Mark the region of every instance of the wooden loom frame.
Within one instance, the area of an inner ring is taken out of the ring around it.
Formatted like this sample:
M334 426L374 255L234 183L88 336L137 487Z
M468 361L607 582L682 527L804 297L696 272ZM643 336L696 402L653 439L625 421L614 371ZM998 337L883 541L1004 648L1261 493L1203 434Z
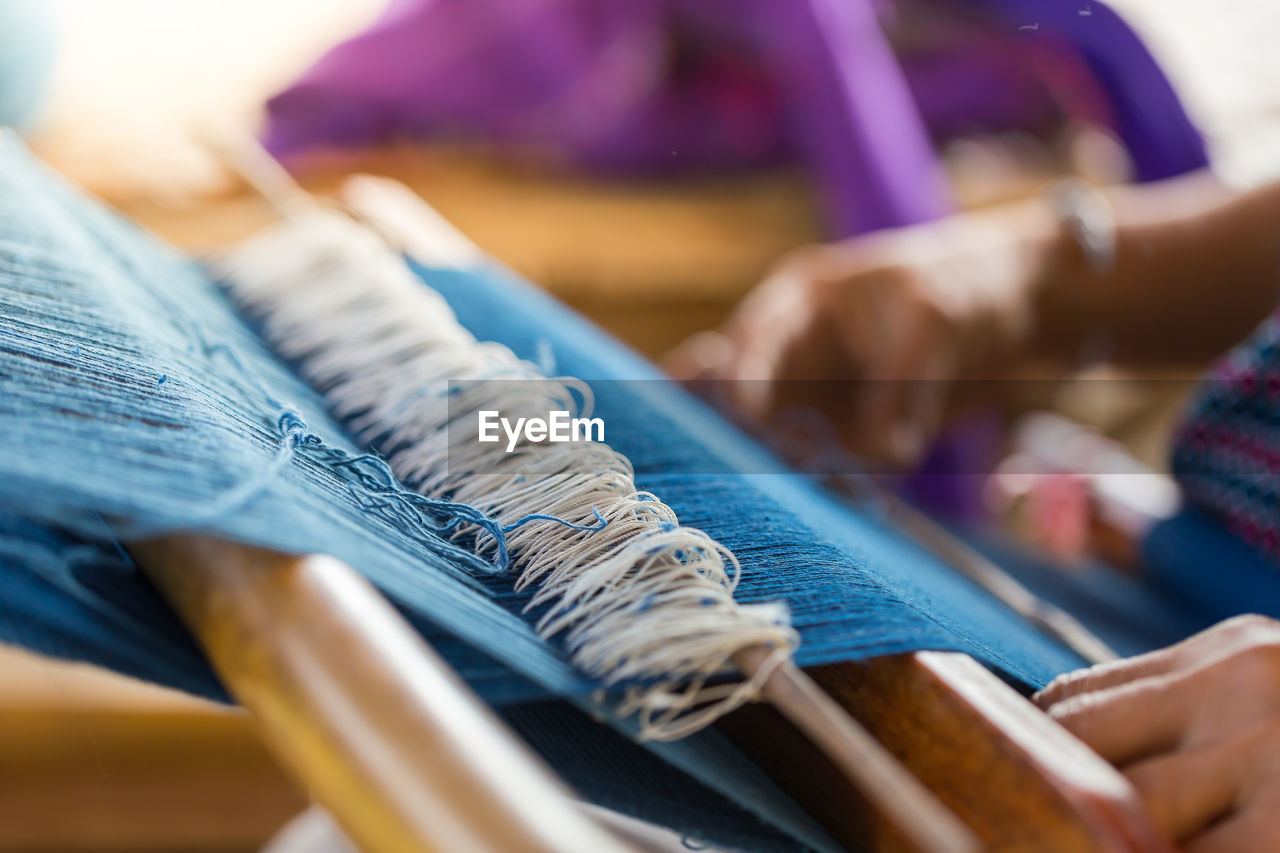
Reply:
M192 631L226 685L255 719L270 752L334 817L364 853L423 851L442 853L604 853L636 850L625 840L610 837L573 803L571 796L354 571L331 558L290 556L197 536L180 535L132 546L133 554ZM812 670L810 674L979 836L987 851L1167 853L1170 849L1142 813L1133 790L1117 771L967 655L922 652ZM768 706L750 706L722 721L721 728L849 849L911 850L891 821L871 807L804 737Z
M259 723L267 746L365 852L386 851L623 851L636 849L630 842L610 835L588 817L551 773L518 742L354 571L329 558L288 556L200 537L174 536L132 548L140 563L190 627L226 684ZM1170 851L1141 811L1135 793L1122 775L972 659L962 654L924 652L814 670L809 674L979 836L986 850L1152 852ZM723 729L849 849L908 850L912 847L888 817L871 806L810 743L772 709L750 706L722 722ZM366 181L353 183L343 197L413 249L421 240L424 211L406 210L398 193L380 193Z

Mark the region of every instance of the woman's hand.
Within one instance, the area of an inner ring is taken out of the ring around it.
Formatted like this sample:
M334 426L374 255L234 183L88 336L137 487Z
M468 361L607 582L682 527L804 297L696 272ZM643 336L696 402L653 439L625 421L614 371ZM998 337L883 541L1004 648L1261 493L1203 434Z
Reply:
M730 404L761 420L790 404L816 407L833 420L849 450L903 466L916 461L956 398L958 380L998 378L1027 354L1033 333L1033 300L1060 240L1051 213L1039 203L1027 203L799 251L784 261L741 305L721 331L694 336L669 356L665 366L679 379L719 380Z
M1156 823L1189 853L1238 853L1280 850L1280 623L1257 615L1229 620L1170 648L1060 677L1034 697L1038 705L1104 757L1117 765L1134 784Z

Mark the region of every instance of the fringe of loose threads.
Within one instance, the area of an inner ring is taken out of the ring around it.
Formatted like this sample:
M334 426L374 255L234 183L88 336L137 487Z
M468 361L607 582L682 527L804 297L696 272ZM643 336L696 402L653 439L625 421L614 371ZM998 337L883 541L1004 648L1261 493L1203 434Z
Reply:
M741 605L732 598L740 567L732 553L700 530L680 526L674 512L654 495L636 490L630 460L603 443L522 443L509 454L503 445L478 443L474 413L495 408L508 417L567 409L577 417L591 414L590 387L574 379L547 377L502 345L479 342L461 326L443 298L425 286L375 235L340 214L318 211L281 224L224 256L215 266L234 299L261 322L264 336L324 397L330 408L363 442L383 450L395 475L416 492L473 506L503 526L519 588L534 590L529 608L543 611L536 628L544 638L560 635L575 665L608 684L628 683L618 714L637 713L642 738L669 739L682 737L753 697L771 668L790 654L798 641L782 605ZM731 656L739 650L761 645L775 649L769 665L743 683L707 683L732 671ZM493 550L497 542L472 528L479 551Z

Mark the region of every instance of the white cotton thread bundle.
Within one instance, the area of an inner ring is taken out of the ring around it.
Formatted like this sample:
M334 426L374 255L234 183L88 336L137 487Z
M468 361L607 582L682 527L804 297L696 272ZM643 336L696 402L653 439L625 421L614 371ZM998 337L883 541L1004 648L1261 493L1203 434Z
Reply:
M506 536L518 588L533 591L530 608L545 609L536 626L542 637L561 636L575 666L609 684L631 682L618 713L637 713L642 738L671 739L684 736L755 696L775 666L789 657L798 640L781 605L741 605L732 598L740 568L734 555L702 531L680 526L674 512L653 495L636 490L630 461L603 442L534 443L521 439L515 449L478 442L477 411L492 408L511 418L562 410L588 417L593 403L589 387L574 379L547 377L502 345L478 341L458 323L446 300L425 286L375 234L339 213L317 210L291 218L224 255L213 265L234 299L260 322L265 339L289 360L363 442L383 450L396 477L419 493L470 504L509 529ZM770 660L745 681L707 685L709 680L733 671L732 657L745 649L772 648ZM497 547L493 538L477 535L478 551Z

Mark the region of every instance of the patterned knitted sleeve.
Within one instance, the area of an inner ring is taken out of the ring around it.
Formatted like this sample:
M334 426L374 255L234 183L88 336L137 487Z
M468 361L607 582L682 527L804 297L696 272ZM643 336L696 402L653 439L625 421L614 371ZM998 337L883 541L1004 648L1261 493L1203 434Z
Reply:
M1230 530L1274 560L1280 560L1280 382L1280 312L1266 319L1253 335L1222 359L1205 377L1173 442L1172 468L1189 502L1224 521Z

